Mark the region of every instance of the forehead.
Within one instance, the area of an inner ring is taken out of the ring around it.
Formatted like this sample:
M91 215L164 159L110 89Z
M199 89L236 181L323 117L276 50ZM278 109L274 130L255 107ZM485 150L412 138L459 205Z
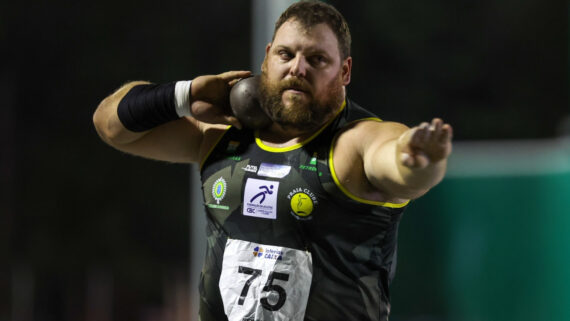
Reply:
M308 28L292 18L281 25L277 31L274 38L273 43L274 46L282 46L290 48L294 50L305 50L320 51L328 53L331 55L338 56L340 55L338 41L335 34L327 24L321 23Z

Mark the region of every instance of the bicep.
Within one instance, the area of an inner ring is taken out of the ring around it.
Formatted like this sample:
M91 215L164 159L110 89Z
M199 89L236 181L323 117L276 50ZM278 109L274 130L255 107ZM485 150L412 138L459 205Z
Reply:
M113 145L116 148L127 153L151 159L176 163L185 163L198 162L203 135L199 125L198 121L187 118L183 118L170 122L157 127L147 132L141 137L134 141L127 144Z

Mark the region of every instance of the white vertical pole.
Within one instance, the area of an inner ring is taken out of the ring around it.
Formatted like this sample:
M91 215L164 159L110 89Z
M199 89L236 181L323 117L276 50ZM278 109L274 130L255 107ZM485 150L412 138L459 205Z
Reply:
M189 177L190 185L189 191L190 195L189 210L190 211L189 228L190 233L189 238L190 245L189 248L190 252L189 261L189 292L190 306L188 320L197 320L199 305L199 283L201 270L204 260L206 245L206 235L205 231L206 225L206 216L203 204L203 198L201 194L201 185L199 169L197 164L189 165L190 173Z
M251 54L251 69L254 74L259 74L265 54L265 48L268 43L271 42L275 22L286 8L296 1L292 0L252 0L252 7Z

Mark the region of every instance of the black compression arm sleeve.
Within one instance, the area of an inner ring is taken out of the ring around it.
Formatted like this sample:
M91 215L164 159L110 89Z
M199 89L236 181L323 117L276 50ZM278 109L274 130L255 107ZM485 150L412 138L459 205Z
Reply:
M117 111L121 123L128 129L135 132L140 132L148 130L170 121L172 121L180 118L176 112L174 95L175 87L175 82L159 85L155 84L147 84L134 86L123 98L119 104Z

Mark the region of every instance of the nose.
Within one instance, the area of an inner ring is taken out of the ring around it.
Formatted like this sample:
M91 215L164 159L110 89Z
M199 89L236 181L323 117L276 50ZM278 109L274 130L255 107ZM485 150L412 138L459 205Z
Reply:
M307 62L305 58L301 55L297 55L291 62L292 64L290 68L290 74L293 76L299 77L303 77L303 79L306 75L307 67Z

